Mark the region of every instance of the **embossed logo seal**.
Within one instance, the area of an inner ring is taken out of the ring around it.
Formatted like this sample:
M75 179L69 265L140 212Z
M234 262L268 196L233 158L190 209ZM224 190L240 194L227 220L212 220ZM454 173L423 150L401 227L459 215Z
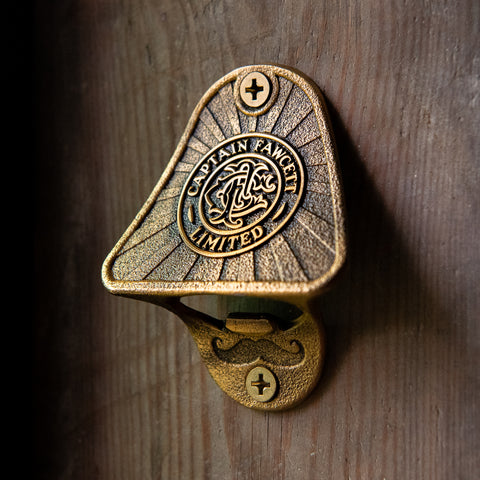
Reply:
M269 134L250 133L232 137L224 141L208 152L194 168L184 185L179 201L177 217L179 231L185 243L194 251L205 256L218 257L231 256L245 252L259 246L278 232L290 220L301 200L305 183L304 169L300 157L286 141Z

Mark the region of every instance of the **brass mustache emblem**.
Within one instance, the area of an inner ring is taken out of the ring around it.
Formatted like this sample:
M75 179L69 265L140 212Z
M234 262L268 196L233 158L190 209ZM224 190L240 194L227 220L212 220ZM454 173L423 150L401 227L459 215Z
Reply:
M221 348L223 342L221 338L215 337L212 343L213 349L218 358L223 361L234 364L243 364L252 363L258 360L262 360L273 365L284 366L293 366L301 363L305 355L305 351L303 345L297 340L291 340L290 344L293 348L293 351L288 350L281 347L269 339L263 338L256 340L249 338L240 339L233 347L224 349Z

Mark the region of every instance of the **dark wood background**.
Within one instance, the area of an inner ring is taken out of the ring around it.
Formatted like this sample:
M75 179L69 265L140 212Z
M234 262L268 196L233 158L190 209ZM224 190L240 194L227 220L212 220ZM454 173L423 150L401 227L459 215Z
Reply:
M36 169L34 199L36 205L34 358L35 478L44 479L352 479L381 480L418 479L473 480L480 478L479 459L479 270L480 3L476 1L306 1L64 0L37 2L34 21ZM101 284L99 267L152 190L174 150L195 104L212 83L237 66L266 62L293 66L310 76L324 92L332 118L346 194L349 235L349 263L334 290L324 296L321 307L327 332L328 351L324 374L314 394L297 409L279 414L253 412L232 402L211 380L187 331L179 319L161 309L139 302L110 296Z

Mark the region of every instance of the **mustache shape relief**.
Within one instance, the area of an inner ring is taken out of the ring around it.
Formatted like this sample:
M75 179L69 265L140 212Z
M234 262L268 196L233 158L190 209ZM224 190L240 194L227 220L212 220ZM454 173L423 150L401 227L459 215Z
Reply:
M289 343L293 346L293 352L282 348L272 341L264 338L257 340L253 340L249 338L242 339L232 347L227 349L221 349L222 339L217 337L213 339L212 345L214 352L220 360L233 364L244 364L253 363L258 360L262 360L273 365L284 366L293 366L302 362L305 356L305 351L303 346L298 340L293 340Z

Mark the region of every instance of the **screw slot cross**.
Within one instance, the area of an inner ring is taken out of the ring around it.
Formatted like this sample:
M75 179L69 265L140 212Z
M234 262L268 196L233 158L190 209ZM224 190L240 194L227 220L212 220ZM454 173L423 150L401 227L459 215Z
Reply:
M252 381L251 384L253 387L257 387L260 396L264 394L264 389L270 387L270 383L263 380L263 374L260 373L257 380L256 381Z
M264 87L260 85L257 85L257 79L253 77L251 85L244 90L252 95L252 100L256 102L257 98L258 93L264 90Z

